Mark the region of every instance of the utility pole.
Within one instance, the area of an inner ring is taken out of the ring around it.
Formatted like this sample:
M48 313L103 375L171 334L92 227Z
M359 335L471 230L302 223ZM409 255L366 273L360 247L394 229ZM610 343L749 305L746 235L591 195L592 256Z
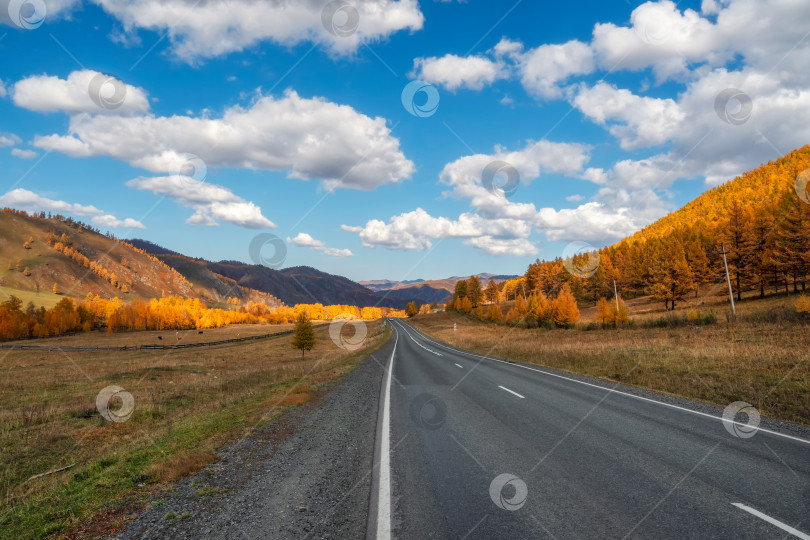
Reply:
M725 269L727 280L730 298L732 311L732 318L736 318L736 312L734 300L732 287L730 279L730 276L727 263L726 255L724 247L724 244L721 244Z
M614 278L613 282L614 286L614 293L616 300L616 304L617 314L619 311L619 302L617 290L616 281Z

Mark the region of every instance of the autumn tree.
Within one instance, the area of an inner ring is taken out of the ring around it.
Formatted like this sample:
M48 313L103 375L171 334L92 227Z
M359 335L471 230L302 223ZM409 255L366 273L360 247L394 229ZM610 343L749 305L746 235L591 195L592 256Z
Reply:
M31 275L31 272L28 266L26 266L23 271L23 275L27 277Z
M467 296L467 282L464 280L459 280L455 286L453 297L454 303L457 299L459 301Z
M499 322L503 319L503 315L500 307L496 304L491 304L488 309L486 315L487 319L493 322Z
M750 224L752 220L750 209L742 205L739 198L733 198L727 209L727 219L721 227L718 239L720 244L718 247L725 250L729 268L736 289L737 300L741 300L742 288L749 276L753 244L751 236Z
M477 307L481 303L482 295L482 290L480 281L478 277L474 275L467 280L467 285L466 290L467 296L470 300L472 306Z
M485 296L486 300L490 303L497 303L499 299L499 292L498 287L495 281L491 279L488 284L485 290Z
M597 321L604 326L605 325L614 320L614 311L615 311L604 297L600 297L597 303Z
M692 273L695 284L695 289L696 297L699 292L699 288L712 282L714 277L709 260L704 249L697 240L690 244L686 255L688 264Z
M315 344L314 330L312 324L304 312L301 312L296 321L294 329L294 337L292 341L291 346L296 349L300 349L302 353L302 360L304 360L304 352L312 349Z
M653 290L653 296L665 302L665 308L674 310L677 302L681 300L686 294L694 288L694 283L692 273L687 263L682 244L676 238L661 250L657 268L657 273Z
M53 294L59 294L59 291L58 286L55 282L52 289Z
M414 317L418 312L418 309L414 301L410 301L406 306L406 310L405 311L408 318Z
M573 294L568 284L564 284L557 296L552 303L553 320L556 325L563 327L567 327L575 323L579 320L580 314Z

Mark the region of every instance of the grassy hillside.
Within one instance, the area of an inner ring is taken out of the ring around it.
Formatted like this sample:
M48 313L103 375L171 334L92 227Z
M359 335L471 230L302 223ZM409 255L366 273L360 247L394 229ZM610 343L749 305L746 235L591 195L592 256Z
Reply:
M0 215L0 298L4 299L12 294L48 308L62 297L81 299L89 292L108 298L116 296L126 301L173 295L189 298L199 298L214 306L225 303L228 297L259 301L272 305L277 303L276 298L239 287L234 281L218 276L198 265L188 264L184 266L190 273L185 275L150 254L70 219L59 216L48 217L43 214L31 215L6 209Z

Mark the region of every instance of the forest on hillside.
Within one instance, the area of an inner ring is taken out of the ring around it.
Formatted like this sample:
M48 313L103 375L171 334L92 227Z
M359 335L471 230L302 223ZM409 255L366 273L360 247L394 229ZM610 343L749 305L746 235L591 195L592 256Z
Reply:
M566 284L580 302L593 302L614 296L614 279L620 296L629 298L650 294L672 309L686 298L709 285L717 285L714 292L721 293L725 275L723 256L725 252L734 293L739 300L744 291L755 290L763 297L769 292L805 292L810 262L810 197L807 192L806 176L810 176L810 146L806 146L704 193L690 203L618 243L590 253L581 253L568 260L537 261L531 264L523 277L505 284L506 293L541 294L554 297Z

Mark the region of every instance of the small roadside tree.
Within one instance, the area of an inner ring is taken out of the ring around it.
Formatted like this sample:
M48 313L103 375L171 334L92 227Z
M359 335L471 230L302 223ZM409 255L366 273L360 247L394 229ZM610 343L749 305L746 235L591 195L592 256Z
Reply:
M304 352L312 349L316 343L313 327L305 312L301 312L296 321L294 331L294 337L291 346L302 351L302 361L304 358Z
M406 314L409 318L413 317L418 313L418 309L414 301L410 301L406 306Z

